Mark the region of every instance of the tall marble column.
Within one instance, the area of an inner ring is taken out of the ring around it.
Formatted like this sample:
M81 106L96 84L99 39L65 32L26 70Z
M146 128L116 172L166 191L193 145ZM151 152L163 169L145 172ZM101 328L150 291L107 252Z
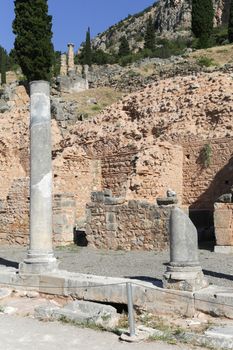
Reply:
M57 262L54 256L52 246L52 170L51 147L51 125L50 102L50 87L48 82L44 81L35 81L30 84L30 244L27 257L20 267L20 271L26 273L39 273L54 270L57 266Z
M68 45L68 74L73 74L75 73L74 56L74 44L70 43Z

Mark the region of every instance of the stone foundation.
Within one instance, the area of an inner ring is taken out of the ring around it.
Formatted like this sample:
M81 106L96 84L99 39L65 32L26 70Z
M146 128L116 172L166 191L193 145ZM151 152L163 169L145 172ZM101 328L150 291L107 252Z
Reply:
M94 192L92 195L92 202L87 205L87 215L86 234L89 246L97 248L119 250L117 249L128 250L147 250L162 251L168 247L169 235L169 221L171 206L164 207L160 207L156 205L145 202L133 200L126 202L122 197L112 197L110 192Z

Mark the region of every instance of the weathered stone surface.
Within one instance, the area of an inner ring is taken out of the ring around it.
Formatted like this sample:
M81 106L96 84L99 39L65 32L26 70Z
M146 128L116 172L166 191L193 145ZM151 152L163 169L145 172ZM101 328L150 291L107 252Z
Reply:
M195 301L195 309L206 313L206 312L216 317L225 317L233 319L233 307L231 307L233 299L232 289L211 285L209 287L202 290L197 291L194 295Z
M215 203L214 208L214 218L215 234L217 247L226 246L233 247L233 203Z
M96 192L92 194L92 202L87 205L86 226L86 234L89 245L94 247L115 250L119 249L126 250L136 249L161 251L168 247L168 227L170 211L170 207L160 208L158 206L145 202L133 200L126 202L124 198L110 197L103 192Z
M95 324L101 326L105 328L114 328L118 325L119 317L115 308L111 306L107 305L103 305L91 302L85 301L75 301L67 304L63 308L53 307L40 307L35 310L35 316L40 319L56 319L58 320L64 318L68 321L73 321L82 324Z
M7 104L8 103L2 100L0 100L0 113L3 113L9 111L10 109L9 105Z
M233 146L231 112L233 107L232 90L232 79L229 73L214 72L195 76L175 77L155 82L139 92L132 94L92 119L70 125L70 120L52 120L53 146L54 193L72 192L77 200L76 215L77 225L83 227L85 220L85 204L90 201L90 192L111 188L114 195L124 197L128 200L146 200L152 204L157 197L163 196L168 187L174 189L181 204L195 208L212 210L213 204L221 194L229 192L232 181L232 150ZM27 243L28 223L28 195L27 179L29 170L28 141L28 97L23 87L15 87L11 96L12 110L1 115L0 132L1 139L0 148L0 173L2 181L0 188L0 198L2 205L0 213L0 241L22 244ZM211 165L205 169L200 161L200 153L206 143L211 145L212 152ZM192 84L200 85L198 89L189 89Z
M164 275L163 286L167 288L190 291L195 291L207 287L208 284L204 277L199 261L198 252L198 248L197 231L194 225L187 215L180 209L175 207L171 210L170 225L170 262Z
M35 81L30 84L30 94L31 98L30 103L30 243L27 257L20 266L20 273L39 273L42 271L54 270L57 266L56 259L53 254L52 245L52 165L51 142L51 125L50 102L50 87L48 82L44 81Z

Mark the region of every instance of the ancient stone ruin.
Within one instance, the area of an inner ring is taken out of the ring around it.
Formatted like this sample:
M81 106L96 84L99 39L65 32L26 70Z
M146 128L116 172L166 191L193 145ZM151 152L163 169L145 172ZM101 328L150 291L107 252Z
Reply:
M83 69L82 66L78 66L80 65L75 65L74 60L74 44L70 43L68 45L68 52L66 55L65 53L61 55L61 61L60 76L57 77L57 85L60 92L67 93L77 92L84 91L89 88L88 81L88 76L86 70L89 68Z
M168 221L169 205L177 204L181 208L187 211L197 229L200 240L217 238L217 246L232 247L231 220L231 199L227 202L217 202L220 196L230 193L233 181L232 170L232 154L233 138L230 112L233 107L232 90L232 79L229 73L214 72L212 73L199 73L195 76L167 78L148 86L144 90L125 97L113 107L109 107L99 115L84 121L77 121L71 124L65 120L61 122L52 116L53 211L53 238L56 244L67 244L82 237L92 246L110 248L161 250L168 246ZM0 174L2 180L0 188L0 242L5 243L27 244L29 235L29 173L28 96L22 86L14 85L4 91L2 100L5 106L1 114L1 130ZM170 204L170 199L165 196L169 188L176 193L176 201ZM93 193L101 192L100 200L94 200ZM106 190L110 190L112 194L109 198L105 196ZM100 240L103 235L106 239Z

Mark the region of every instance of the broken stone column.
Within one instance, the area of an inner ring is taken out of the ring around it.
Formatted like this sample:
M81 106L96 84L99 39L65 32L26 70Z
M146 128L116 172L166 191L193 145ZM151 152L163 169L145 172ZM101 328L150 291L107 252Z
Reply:
M198 240L197 231L191 220L189 218L182 210L177 207L174 207L171 212L170 223L170 262L164 275L163 282L164 288L188 291L196 291L208 286L208 282L204 277L199 261L198 252Z
M74 59L74 44L70 43L68 45L68 74L74 74L75 70Z
M89 89L89 83L88 79L89 73L89 66L88 65L84 65L84 80L85 78L86 89Z
M67 76L67 56L66 54L62 54L61 56L61 60L60 75L63 76Z
M50 102L50 87L48 82L44 81L35 81L30 84L30 163L30 244L27 257L21 265L19 270L23 273L40 273L44 271L49 271L54 270L57 266L56 258L54 256L52 246L52 170L51 147L51 125Z

